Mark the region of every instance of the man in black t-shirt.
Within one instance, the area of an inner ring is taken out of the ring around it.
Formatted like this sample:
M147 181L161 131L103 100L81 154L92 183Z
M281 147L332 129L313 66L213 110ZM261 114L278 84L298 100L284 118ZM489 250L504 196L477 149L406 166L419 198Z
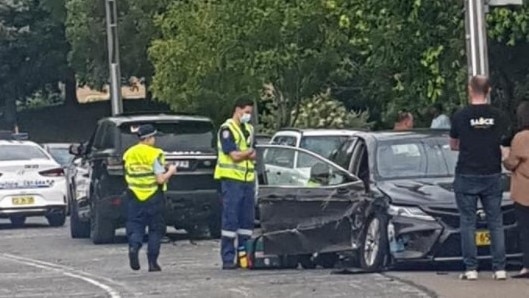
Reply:
M506 120L501 111L488 104L487 97L491 89L488 79L482 76L475 76L470 81L469 85L470 105L455 113L452 120L452 126L450 132L450 143L452 150L459 150L459 156L455 172L454 188L458 208L460 212L460 226L462 253L466 268L466 272L460 276L464 279L477 279L478 275L477 270L478 266L477 257L476 230L477 204L479 199L483 206L490 231L492 262L495 279L506 279L505 264L505 250L503 222L501 208L502 195L501 178L501 161L502 153L500 145L507 129Z

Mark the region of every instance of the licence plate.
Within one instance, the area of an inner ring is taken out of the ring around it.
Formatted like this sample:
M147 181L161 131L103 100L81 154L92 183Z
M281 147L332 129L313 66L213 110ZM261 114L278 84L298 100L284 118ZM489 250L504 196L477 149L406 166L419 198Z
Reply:
M475 235L475 239L477 247L478 246L490 246L491 242L490 237L490 232L488 231L477 231Z
M189 161L185 160L187 161L175 161L175 163L174 163L177 167L178 168L183 168L188 169L189 167Z
M24 197L18 197L12 198L12 204L15 205L29 205L34 204L34 197L30 196L26 196Z

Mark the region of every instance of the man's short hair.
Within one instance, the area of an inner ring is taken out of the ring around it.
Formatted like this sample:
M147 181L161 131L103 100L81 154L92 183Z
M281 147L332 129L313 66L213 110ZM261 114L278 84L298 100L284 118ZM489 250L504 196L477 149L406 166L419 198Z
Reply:
M254 101L248 96L244 95L237 98L234 104L232 112L236 112L234 111L238 108L244 108L249 106L253 107L254 105Z
M396 120L396 121L394 122L399 123L411 118L412 116L412 115L409 111L405 110L402 110L397 113Z
M484 95L486 95L490 92L491 86L489 80L486 76L481 75L477 75L472 77L469 83L470 88L476 93Z

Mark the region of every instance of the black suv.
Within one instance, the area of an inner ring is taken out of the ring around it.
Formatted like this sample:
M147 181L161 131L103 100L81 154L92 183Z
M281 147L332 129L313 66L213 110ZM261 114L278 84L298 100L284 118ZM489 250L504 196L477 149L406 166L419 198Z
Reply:
M168 181L166 217L167 225L193 233L209 231L211 236L216 238L220 236L220 200L218 196L218 185L212 176L216 162L216 151L215 146L216 132L211 120L203 117L162 114L153 115L121 115L100 120L94 133L88 142L72 148L71 152L82 159L81 166L88 168L84 175L89 185L86 189L86 195L78 195L83 192L78 190L72 204L71 226L73 238L91 238L95 244L100 244L113 242L116 229L124 226L126 219L126 186L124 178L122 157L124 152L139 141L133 130L139 125L153 124L161 135L157 137L156 146L165 151L167 163L177 163L178 173Z

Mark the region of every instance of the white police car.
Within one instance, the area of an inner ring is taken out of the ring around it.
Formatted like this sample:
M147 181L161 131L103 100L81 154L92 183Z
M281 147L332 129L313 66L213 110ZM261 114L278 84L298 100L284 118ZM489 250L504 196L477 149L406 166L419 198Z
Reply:
M37 144L31 141L7 140L0 139L0 218L9 218L14 226L23 226L27 216L45 216L51 226L61 226L65 224L66 210L66 181L63 168L42 148Z

